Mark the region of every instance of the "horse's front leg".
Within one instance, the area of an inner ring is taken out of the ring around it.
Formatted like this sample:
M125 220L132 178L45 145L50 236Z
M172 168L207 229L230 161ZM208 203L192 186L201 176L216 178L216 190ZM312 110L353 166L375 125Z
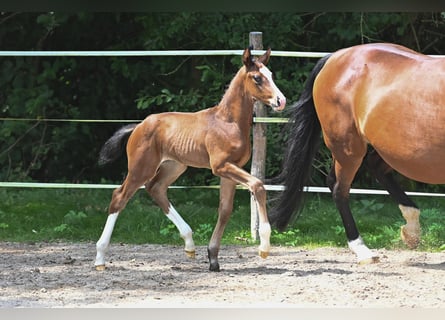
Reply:
M264 185L258 178L257 181L254 181L251 191L256 202L259 220L258 232L260 239L259 254L261 258L267 258L269 254L270 250L270 241L271 229L269 221L268 221L266 205L266 191Z
M227 163L218 169L215 173L216 174L246 186L253 195L258 210L259 222L259 235L260 239L259 254L262 258L266 258L269 254L270 250L270 241L271 229L267 214L266 201L266 190L262 181L259 179L251 175L242 169L231 163Z
M210 271L220 271L220 268L218 260L218 256L220 245L221 239L228 221L233 210L233 205L234 197L236 189L236 183L230 179L221 178L220 191L220 198L218 212L218 219L208 246L208 255L210 266Z

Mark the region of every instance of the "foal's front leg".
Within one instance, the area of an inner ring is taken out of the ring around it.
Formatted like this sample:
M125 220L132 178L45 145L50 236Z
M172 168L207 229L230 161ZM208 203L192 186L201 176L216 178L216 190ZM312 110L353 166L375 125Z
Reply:
M266 258L269 254L270 250L270 241L271 229L267 214L266 203L266 190L262 181L259 179L251 175L242 169L231 163L226 163L225 165L220 167L216 170L214 169L215 174L246 186L253 195L257 206L259 218L259 235L260 239L259 254L262 258Z
M208 247L208 256L210 264L209 271L220 271L220 267L218 261L218 256L220 245L221 239L226 225L229 220L231 214L233 210L233 205L234 197L236 189L236 183L230 179L221 178L220 189L220 199L218 213L218 220L214 230L210 241Z

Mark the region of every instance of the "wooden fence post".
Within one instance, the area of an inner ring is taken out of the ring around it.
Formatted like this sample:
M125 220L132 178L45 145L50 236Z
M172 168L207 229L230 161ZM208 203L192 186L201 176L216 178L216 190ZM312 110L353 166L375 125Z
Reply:
M265 176L266 148L266 123L253 123L253 130L252 134L253 138L251 169L251 174L264 182ZM258 238L258 213L255 201L253 195L251 195L251 200L250 204L251 208L251 238L256 241ZM262 32L250 32L249 37L249 45L253 46L253 50L263 50L262 36ZM254 117L267 117L266 109L263 103L257 101L254 106Z

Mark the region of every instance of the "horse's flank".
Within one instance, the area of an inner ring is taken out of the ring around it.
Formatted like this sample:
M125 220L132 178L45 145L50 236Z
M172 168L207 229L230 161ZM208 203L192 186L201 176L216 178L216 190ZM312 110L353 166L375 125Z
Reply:
M439 184L445 183L445 79L445 59L427 56L398 45L387 44L365 44L339 50L317 62L294 109L284 161L282 178L285 189L271 212L270 220L283 230L295 215L295 209L300 207L303 188L308 181L306 172L310 170L320 136L320 127L325 144L332 153L333 165L325 181L332 192L333 199L341 216L349 246L355 252L360 263L377 262L379 256L367 248L356 226L349 203L349 190L357 172L365 159L369 171L397 203L407 223L401 230L402 240L411 248L415 248L420 242L419 210L414 202L407 196L390 172L394 169L409 178L426 183Z
M389 165L404 175L415 180L428 183L445 183L445 135L441 133L445 132L445 63L443 59L430 57L397 45L387 44L374 44L344 49L334 53L316 79L314 86L314 99L327 146L333 146L338 136L348 131L355 131L362 137L353 141L350 152L365 152L367 143L371 144ZM334 102L329 108L336 107L336 112L319 111L326 106L324 101ZM355 118L354 129L349 121L351 117ZM338 116L352 112L350 116ZM333 83L328 87L326 83Z

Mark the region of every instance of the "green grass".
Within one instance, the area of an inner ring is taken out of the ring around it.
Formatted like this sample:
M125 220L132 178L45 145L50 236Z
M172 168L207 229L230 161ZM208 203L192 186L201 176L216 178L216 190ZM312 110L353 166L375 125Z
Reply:
M58 189L0 189L0 241L28 242L51 241L97 241L102 231L112 190ZM284 232L273 231L271 239L272 245L301 246L310 248L324 246L346 247L346 238L341 220L329 194L307 194L304 207L298 219ZM113 233L112 242L175 244L182 245L183 242L174 226L142 190L136 193L120 216ZM397 206L388 196L351 195L351 204L355 219L364 240L372 248L406 248L400 239L400 226L405 223ZM193 189L189 190L174 189L169 191L169 197L176 208L193 229L195 242L199 245L207 245L217 218L218 190ZM422 209L421 219L422 231L422 239L419 250L432 251L445 250L445 199L418 197L414 199ZM236 195L233 214L227 226L222 242L224 244L253 244L250 240L250 196L247 191L238 190Z

